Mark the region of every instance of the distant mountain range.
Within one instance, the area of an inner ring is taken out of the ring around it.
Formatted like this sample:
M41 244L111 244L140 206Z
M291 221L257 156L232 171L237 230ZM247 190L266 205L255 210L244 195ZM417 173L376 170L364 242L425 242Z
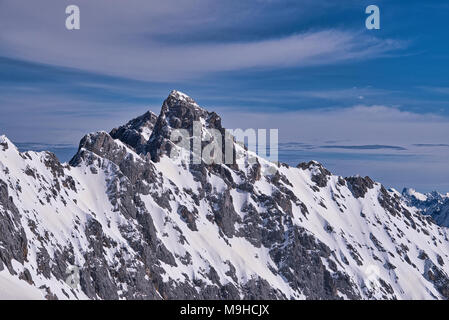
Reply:
M149 112L110 132L89 133L81 141L78 150L69 164L61 164L51 152L22 152L5 136L0 136L0 298L51 299L449 299L449 283L448 196L434 193L423 195L408 188L402 193L385 188L368 177L343 177L334 175L316 161L301 163L294 167L279 163L272 163L250 152L241 144L234 142L232 148L236 161L230 164L190 163L191 150L184 150L169 139L174 129L183 129L191 133L194 120L200 122L202 135L209 135L213 128L224 134L220 116L201 107L191 97L174 90L164 102L159 116ZM168 156L173 150L188 154L187 158L175 160Z
M444 195L437 192L433 192L424 194L417 192L413 189L404 189L402 193L403 198L405 203L410 206L418 209L422 214L431 216L437 224L442 226L449 227L449 194Z

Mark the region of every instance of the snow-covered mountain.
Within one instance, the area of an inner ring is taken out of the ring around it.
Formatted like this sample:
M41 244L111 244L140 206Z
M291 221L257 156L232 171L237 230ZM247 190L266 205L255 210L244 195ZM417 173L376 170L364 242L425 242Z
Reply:
M0 139L0 298L95 299L430 299L449 299L449 250L448 229L440 226L395 191L389 191L368 177L355 176L344 178L332 174L317 162L301 163L296 167L272 163L249 152L237 142L233 144L236 162L229 164L194 164L186 160L174 160L167 156L174 149L182 151L168 139L174 129L192 130L193 120L202 122L202 134L207 135L212 128L224 133L219 116L202 108L185 94L173 90L164 102L159 117L149 112L110 133L102 132L88 134L81 140L78 152L68 164L62 164L49 152L20 152L4 135Z
M407 205L412 206L418 209L422 214L431 216L437 224L445 227L449 227L449 194L444 195L437 192L433 192L424 194L418 192L410 188L405 188L402 193L402 197Z

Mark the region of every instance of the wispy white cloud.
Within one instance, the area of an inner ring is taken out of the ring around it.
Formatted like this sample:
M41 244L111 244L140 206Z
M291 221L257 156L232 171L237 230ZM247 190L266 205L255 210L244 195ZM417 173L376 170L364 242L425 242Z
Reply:
M188 1L181 1L179 5L152 2L138 5L120 1L80 1L82 20L81 30L67 31L64 26L64 2L45 0L37 2L7 1L3 2L0 17L2 26L0 54L16 58L143 80L163 81L193 78L206 73L250 69L314 66L332 64L351 60L375 58L405 47L406 43L396 40L375 38L362 33L345 30L331 30L311 31L277 37L261 38L243 41L239 40L206 42L161 41L161 36L166 32L196 32L202 24L208 26L212 23L223 24L222 19L230 23L233 17L221 14L210 14L213 10L206 11L201 5L212 4L206 0ZM38 15L31 13L39 10L43 13Z
M438 87L424 86L420 86L422 87L418 87L418 88L435 93L442 94L449 94L449 87Z
M349 142L353 145L389 145L406 146L411 144L428 143L446 143L449 136L449 118L434 114L424 114L405 111L395 107L379 105L357 105L347 108L305 110L271 113L239 111L235 109L230 113L228 107L216 107L217 112L222 113L226 125L230 127L255 128L278 128L280 137L284 142L297 141L316 144L323 143L329 139Z
M311 98L315 98L329 100L340 100L357 99L362 100L368 97L374 97L390 95L396 92L394 90L390 90L382 89L371 87L351 87L353 88L335 89L329 90L321 89L323 90L318 90L298 91L289 93L291 96Z

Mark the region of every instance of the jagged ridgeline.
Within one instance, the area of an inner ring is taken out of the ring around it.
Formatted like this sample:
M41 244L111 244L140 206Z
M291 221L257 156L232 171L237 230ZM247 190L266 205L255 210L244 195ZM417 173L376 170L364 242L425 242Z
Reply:
M212 128L223 131L219 115L202 108L186 95L174 90L164 102L159 116L149 112L110 132L91 133L82 138L78 152L68 164L62 164L49 152L20 152L4 135L0 139L0 298L89 299L293 299L449 299L449 255L448 228L439 225L394 190L389 190L367 177L341 177L332 174L317 162L301 163L296 167L274 164L255 155L256 161L237 162L233 164L210 164L175 161L167 155L174 146L169 134L175 129L191 129L192 121L201 121L205 133ZM237 154L249 152L236 142L233 147Z

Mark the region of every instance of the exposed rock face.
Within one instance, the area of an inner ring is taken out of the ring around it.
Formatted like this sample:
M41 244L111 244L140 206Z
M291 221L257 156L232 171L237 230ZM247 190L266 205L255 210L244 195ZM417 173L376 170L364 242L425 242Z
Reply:
M25 232L21 226L19 209L17 208L9 195L8 186L4 181L0 179L0 271L4 269L4 264L13 275L15 272L10 261L13 259L23 264L27 257L27 240Z
M182 129L186 130L190 136L195 137L194 131L194 122L202 122L205 128L220 130L224 136L224 129L221 124L221 118L214 112L210 112L200 107L193 99L182 93L177 91L172 91L168 97L164 102L162 106L161 112L155 124L153 132L145 148L145 152L150 154L152 160L157 162L162 155L169 155L173 144L171 140L171 135L174 129Z
M110 132L110 136L114 139L119 139L138 153L143 153L145 145L148 141L151 135L157 120L157 115L150 111L148 111L143 115L136 118L128 122L126 125L115 128Z
M449 263L448 229L437 225L404 200L401 196L366 177L343 178L334 175L317 162L302 163L296 168L271 163L259 157L248 162L248 150L235 143L232 150L245 160L230 164L176 161L167 156L173 148L180 148L170 138L172 130L183 129L193 133L193 121L200 121L202 134L207 135L212 128L226 135L219 116L202 108L186 95L174 90L166 100L158 117L149 112L112 131L88 134L81 140L79 150L69 164L60 164L52 153L19 152L6 137L0 137L0 278L18 279L47 299L332 299L448 298L448 276L445 268ZM376 270L374 278L366 274L370 270ZM80 272L70 274L74 267Z
M315 161L311 161L307 163L302 163L298 164L297 168L300 168L304 170L308 170L312 173L311 178L311 179L317 186L322 188L326 187L328 179L330 178L331 174L328 170L323 167L322 165Z
M356 177L349 177L345 178L349 186L349 187L353 194L355 198L363 198L368 191L368 190L373 188L374 186L374 182L368 177L363 178L359 176L354 176Z
M438 291L444 298L449 299L449 278L447 274L440 268L434 264L432 260L428 259L425 262L425 266L424 277L428 280L433 283L435 287Z

